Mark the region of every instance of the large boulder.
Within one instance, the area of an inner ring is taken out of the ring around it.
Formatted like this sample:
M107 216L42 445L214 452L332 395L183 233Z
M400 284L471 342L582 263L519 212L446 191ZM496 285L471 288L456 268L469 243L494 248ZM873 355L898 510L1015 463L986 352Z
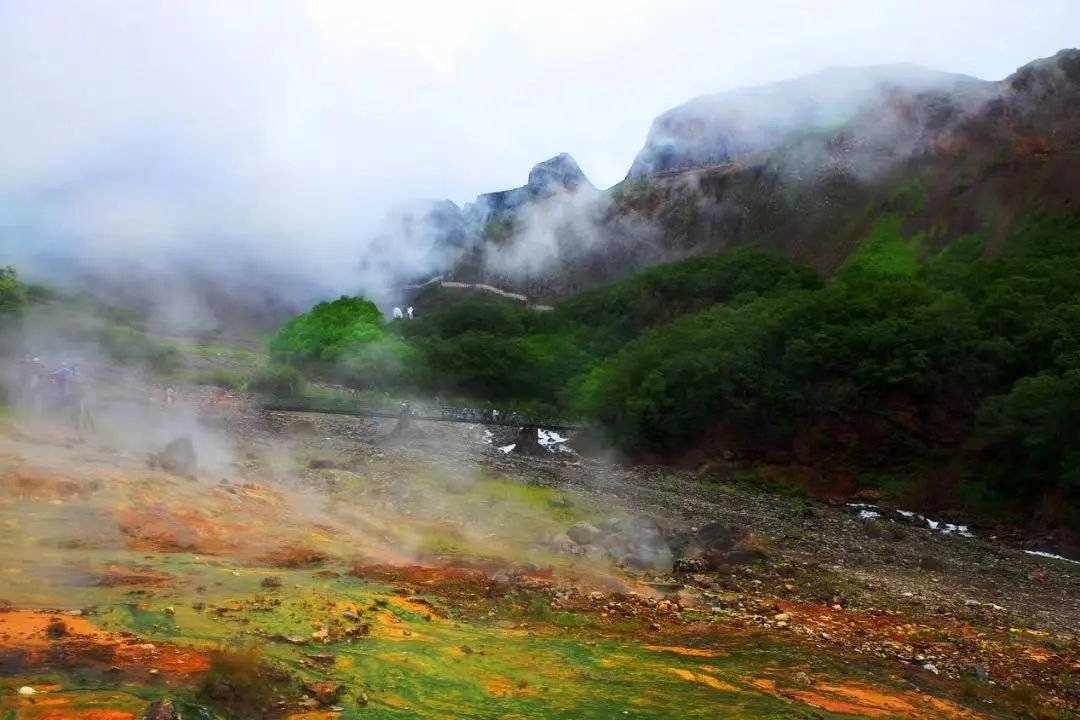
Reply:
M150 459L150 465L170 473L186 477L194 477L197 473L198 466L196 453L191 435L181 435L166 445L161 452L152 455Z
M533 426L527 426L520 429L516 437L512 453L521 455L538 456L547 453L547 450L540 444L538 428Z
M578 522L573 525L566 531L566 535L574 542L580 545L590 545L596 543L601 537L602 533L597 527L585 522Z
M711 550L720 550L724 551L732 549L750 533L747 527L720 522L710 522L700 528L691 539L690 548L703 552Z
M636 570L659 569L669 569L672 565L673 555L666 530L653 518L648 516L637 516L617 531L603 539L604 546L612 556L618 559L625 566Z
M336 703L340 694L344 688L340 684L329 681L308 680L303 683L303 689L315 700L321 705L326 706L332 705Z
M719 570L769 559L769 552L764 542L756 535L744 526L720 522L711 522L700 528L691 539L683 556L676 561L676 570L683 572L700 572L703 568L711 570Z

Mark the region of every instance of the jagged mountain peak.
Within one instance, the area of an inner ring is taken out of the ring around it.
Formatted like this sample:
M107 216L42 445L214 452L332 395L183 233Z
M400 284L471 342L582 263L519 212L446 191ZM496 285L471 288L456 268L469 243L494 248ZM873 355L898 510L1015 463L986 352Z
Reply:
M538 193L545 193L561 189L574 190L582 185L590 183L576 161L570 154L564 152L537 164L529 172L527 186Z
M482 221L515 212L527 204L564 192L575 192L582 188L594 188L572 156L564 152L537 164L530 170L526 185L507 190L483 194L477 197L475 202L466 206L464 212L469 218Z

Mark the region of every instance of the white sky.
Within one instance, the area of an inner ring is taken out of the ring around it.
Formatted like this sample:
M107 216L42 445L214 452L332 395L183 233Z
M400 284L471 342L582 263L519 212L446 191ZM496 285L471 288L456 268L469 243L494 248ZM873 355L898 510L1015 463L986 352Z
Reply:
M252 235L271 243L294 244L317 238L351 239L396 203L416 198L472 199L477 193L521 185L531 165L564 150L571 153L596 185L606 187L623 178L654 117L693 96L806 74L826 67L907 61L990 79L1001 79L1023 63L1080 42L1080 3L1076 0L741 0L602 0L367 2L353 0L0 0L0 250L14 239L2 227L21 226L48 233L89 233L113 249L154 237L181 238L225 232ZM334 243L312 243L333 254Z

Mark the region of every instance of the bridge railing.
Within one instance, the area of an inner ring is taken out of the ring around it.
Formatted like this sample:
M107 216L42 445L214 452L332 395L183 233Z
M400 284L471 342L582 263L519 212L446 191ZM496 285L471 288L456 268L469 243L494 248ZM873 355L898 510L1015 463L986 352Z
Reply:
M323 413L373 417L399 417L407 410L415 420L455 422L507 426L532 426L550 429L575 429L584 427L586 423L580 419L551 416L532 415L512 410L465 408L443 405L411 403L406 406L396 403L379 404L354 400L347 398L297 398L263 396L256 399L254 406L262 410Z

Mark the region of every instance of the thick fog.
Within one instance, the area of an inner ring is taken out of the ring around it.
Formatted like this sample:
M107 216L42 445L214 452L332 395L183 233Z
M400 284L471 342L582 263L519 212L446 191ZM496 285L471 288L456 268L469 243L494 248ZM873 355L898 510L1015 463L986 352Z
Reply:
M698 95L795 77L833 66L910 62L984 78L1000 79L1022 64L1075 43L1080 7L1069 0L982 2L716 2L516 2L476 0L456 3L256 2L77 0L60 3L0 0L0 264L13 263L31 274L85 271L123 286L146 267L160 273L193 266L249 284L253 277L273 277L276 290L303 300L332 292L380 287L403 276L422 275L432 261L423 232L401 233L399 219L416 200L450 199L462 205L481 193L521 186L532 164L566 150L598 188L623 179L655 116Z

